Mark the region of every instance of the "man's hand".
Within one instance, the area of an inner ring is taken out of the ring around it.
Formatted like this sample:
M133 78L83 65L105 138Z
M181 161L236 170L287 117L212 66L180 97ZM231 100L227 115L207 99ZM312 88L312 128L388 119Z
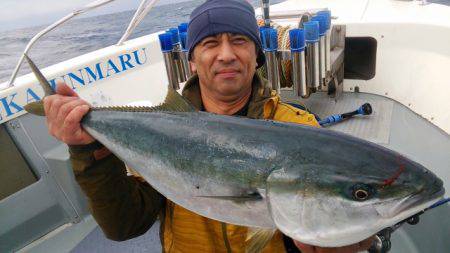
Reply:
M85 131L82 128L80 122L84 115L89 112L90 106L87 102L79 98L77 94L68 86L64 84L57 84L56 91L57 94L43 98L44 108L46 115L46 119L49 131L50 134L68 145L80 145L92 143L96 140Z
M354 253L366 251L368 249L369 249L375 237L371 237L363 241L352 245L334 248L325 248L304 244L302 243L294 240L295 245L300 249L302 253Z

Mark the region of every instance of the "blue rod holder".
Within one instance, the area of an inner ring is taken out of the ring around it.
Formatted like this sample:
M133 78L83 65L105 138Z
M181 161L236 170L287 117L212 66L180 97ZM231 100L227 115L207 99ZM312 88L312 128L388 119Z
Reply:
M178 28L171 28L167 30L167 32L172 34L172 44L175 45L180 43L179 33Z
M186 51L185 52L189 50L186 48L187 36L187 32L182 32L178 35L180 36L181 47L182 51Z
M306 43L314 43L319 41L319 22L315 21L311 21L303 23L303 25L305 33L305 39Z
M324 16L326 19L327 30L329 30L331 26L331 11L327 10L325 11L321 11L317 12L317 15L320 16Z
M262 29L262 44L264 51L273 52L273 51L277 51L278 47L278 39L277 30L273 28L264 28L266 29Z
M169 52L173 50L172 35L172 33L171 33L165 32L167 33L163 33L157 36L159 36L159 37L161 49L162 52Z
M178 27L179 32L180 34L184 32L187 32L188 28L188 23L181 23Z
M327 30L327 21L325 16L321 15L318 15L311 18L312 21L316 21L319 22L319 36L324 36Z
M305 37L304 30L302 29L293 29L289 31L290 41L290 47L292 52L299 52L304 51L305 47Z

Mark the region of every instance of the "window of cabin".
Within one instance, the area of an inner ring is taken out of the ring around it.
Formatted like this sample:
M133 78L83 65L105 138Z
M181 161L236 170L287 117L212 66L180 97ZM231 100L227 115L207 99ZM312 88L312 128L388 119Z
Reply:
M0 125L0 201L20 190L32 184L38 180L33 173L12 139L8 133L4 125Z

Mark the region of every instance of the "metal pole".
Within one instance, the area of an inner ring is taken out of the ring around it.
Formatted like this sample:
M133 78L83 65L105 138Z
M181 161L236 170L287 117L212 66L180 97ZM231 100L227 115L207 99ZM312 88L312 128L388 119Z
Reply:
M177 90L179 89L179 85L177 77L174 63L173 50L173 43L172 39L173 37L172 33L168 32L158 35L159 37L160 42L161 50L163 54L163 58L165 63L168 80L170 86Z
M173 52L163 52L163 56L166 68L167 78L168 76L169 85L176 90L180 89L179 85L175 69L174 61Z
M320 36L319 44L320 62L320 80L321 84L323 84L325 83L326 73L326 51L326 45L325 36Z
M270 27L270 5L269 0L261 0L261 4L263 12L264 26L266 27Z
M307 82L310 87L317 90L320 86L320 67L319 62L320 64L319 45L319 23L316 21L310 21L303 24L305 31L305 40L307 45L306 49L307 59L307 67L308 71L307 76Z
M326 30L324 35L325 37L325 71L327 75L331 70L331 11L327 10L317 12L318 17L319 16L323 16L325 20L325 30Z
M267 28L262 30L262 42L264 51L266 58L266 68L268 80L270 81L273 89L280 93L280 84L278 64L277 54L278 46L278 37L277 30L272 28Z
M323 15L317 15L311 18L312 21L317 21L319 24L319 65L320 71L319 69L320 75L319 79L320 81L320 85L321 85L325 83L326 73L326 40L325 36L327 29L327 17Z
M307 86L306 77L305 54L305 44L304 29L293 29L289 31L290 43L291 54L292 68L292 75L294 95L299 96L305 98L309 97L309 90Z
M293 75L293 82L294 92L296 96L302 96L300 97L305 98L309 97L309 91L307 85L306 78L305 57L305 53L306 52L303 51L299 52L294 52L292 53Z
M272 89L276 90L279 95L280 91L280 85L279 74L278 63L276 53L276 51L268 51L266 52L265 53L266 60L267 76L269 81L272 85Z
M185 80L187 80L192 76L192 72L190 68L188 57L188 49L186 44L187 40L187 24L185 24L181 26L186 26L180 29L180 25L179 27L180 33L180 37L181 51L179 55L180 60L182 64L182 66L183 72L185 76Z
M186 81L192 76L192 72L189 65L188 56L188 52L186 51L181 51L180 54L179 54L182 65L184 76L185 74L185 81Z
M328 30L325 36L325 55L326 67L326 71L327 73L331 71L331 30Z

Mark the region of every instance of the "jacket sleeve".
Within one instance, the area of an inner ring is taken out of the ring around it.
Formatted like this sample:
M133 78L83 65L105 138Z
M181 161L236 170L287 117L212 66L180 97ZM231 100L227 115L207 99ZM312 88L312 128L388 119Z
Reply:
M105 157L98 158L95 152L99 151L98 147L92 147L86 146L69 146L70 157L76 180L87 197L90 210L93 216L103 231L107 238L118 241L126 240L144 234L154 223L165 201L164 197L160 194L147 183L131 176L127 176L124 163L114 155L109 153L107 149L103 148L106 153Z
M283 122L296 123L316 127L320 127L320 125L316 119L314 115L304 110L302 110L291 105L281 102L279 96L273 96L264 104L263 115L264 119L270 119Z

